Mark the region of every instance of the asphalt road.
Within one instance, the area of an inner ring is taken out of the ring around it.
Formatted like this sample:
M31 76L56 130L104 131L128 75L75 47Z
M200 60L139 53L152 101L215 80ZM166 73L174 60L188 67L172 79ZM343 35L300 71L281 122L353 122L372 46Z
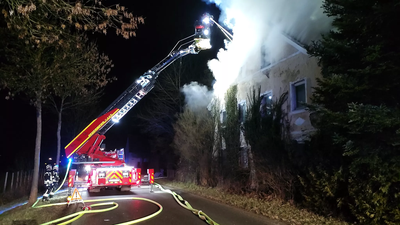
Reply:
M130 192L122 192L115 190L105 190L99 193L89 193L86 191L81 191L82 199L89 199L119 198L124 197L139 197L151 199L159 203L163 206L163 211L155 217L139 223L145 225L173 224L174 225L203 225L208 224L196 215L180 206L174 199L171 194L165 193L155 187L154 193L150 193L149 186L142 186L141 188L133 187ZM173 190L179 194L192 205L193 208L201 210L209 216L216 222L221 225L254 225L258 224L269 225L283 225L285 223L272 220L262 216L233 207L213 201L194 195L182 192L178 190ZM136 200L115 200L120 206L116 209L106 212L85 215L71 224L76 225L108 225L121 223L140 218L153 213L158 210L158 206L148 202ZM95 203L86 203L86 206Z

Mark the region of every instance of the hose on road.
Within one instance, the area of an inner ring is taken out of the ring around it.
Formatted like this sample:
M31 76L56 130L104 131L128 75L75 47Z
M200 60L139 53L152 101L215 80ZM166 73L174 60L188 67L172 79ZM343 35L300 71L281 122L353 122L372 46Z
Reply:
M105 202L103 203L92 204L90 207L96 207L101 206L112 205L113 206L108 208L102 209L90 210L86 210L68 215L52 221L43 224L43 225L54 224L64 220L58 225L63 225L71 223L77 220L81 217L86 214L93 213L97 213L109 211L116 209L119 205L115 202ZM219 225L206 214L202 211L194 208L185 200L177 193L167 189L165 189L159 184L155 183L154 185L164 192L171 194L174 198L178 204L179 204L184 208L190 211L206 222L210 225ZM105 201L128 200L140 200L149 202L154 204L158 206L159 210L149 215L148 216L118 224L119 225L128 225L138 223L147 220L156 216L161 213L163 209L162 205L152 200L144 198L134 197L126 197L124 198L111 198L103 199L85 200L85 202L100 202ZM69 204L66 202L49 204L37 206L36 205L41 198L37 198L39 199L32 205L32 208L41 208L54 206L59 205L64 205ZM65 181L71 164L71 160L68 165L66 173L63 181L59 188L53 193L56 193L62 187Z
M196 215L198 215L200 219L204 220L206 222L211 225L219 225L218 223L213 220L206 214L202 211L197 209L195 209L185 200L178 194L170 190L164 189L160 184L154 183L155 186L159 188L163 191L172 195L177 202L179 204L184 208L191 211Z
M119 205L115 202L106 202L100 203L90 205L90 207L95 207L109 205L113 206L108 208L103 209L89 210L82 211L68 215L52 221L42 224L43 225L54 224L58 223L58 225L63 225L71 223L77 220L81 217L86 214L93 213L97 213L109 211L116 209ZM129 200L137 200L146 201L154 204L158 206L159 210L147 216L137 219L125 222L118 224L119 225L128 225L138 223L152 218L156 216L161 213L163 209L162 205L152 200L144 198L134 197L126 197L122 198L113 198L101 199L85 200L85 202L101 202L106 201ZM58 203L42 205L33 208L41 208L54 206L59 205L65 205L69 203L64 202L62 203ZM57 223L61 221L65 222Z
M94 207L112 205L112 207L107 208L103 209L87 210L87 207L86 210L74 213L43 224L41 225L45 225L58 223L59 225L63 225L71 223L77 220L81 217L86 214L95 213L99 213L113 210L117 208L118 204L115 202L105 202L103 203L98 203L90 205L90 207ZM156 216L161 213L163 209L162 205L152 200L144 198L134 197L126 197L124 198L111 198L103 199L85 200L85 202L99 202L106 201L129 200L137 200L146 201L154 204L158 206L159 210L147 216L137 219L118 224L119 225L128 225L138 223L147 220ZM41 198L37 198L39 199L32 205L32 208L41 208L54 206L59 205L65 205L69 202L56 203L37 206L36 205ZM59 187L54 193L55 194L62 187L65 182L67 176L71 165L71 160L70 160L62 183ZM65 222L57 223L61 221Z
M69 215L52 221L42 224L43 225L54 224L58 222L63 221L70 218L75 217L75 218L69 220L58 224L62 225L71 223L75 221L84 215L84 214L95 213L103 212L112 210L118 207L118 204L114 202L105 202L107 203L102 203L92 204L91 207L104 206L108 205L112 205L114 206L105 209L89 210L82 211L74 213ZM42 207L48 207L53 205L50 204L49 205L45 205ZM42 208L40 206L36 208Z

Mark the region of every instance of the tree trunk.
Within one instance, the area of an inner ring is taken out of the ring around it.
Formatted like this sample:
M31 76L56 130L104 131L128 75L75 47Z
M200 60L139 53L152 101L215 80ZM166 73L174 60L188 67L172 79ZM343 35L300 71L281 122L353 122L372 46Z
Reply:
M249 180L250 178L250 188L253 190L257 190L258 188L256 173L255 165L254 160L254 158L251 150L251 146L249 144L248 149L249 162L250 170L250 175Z
M35 104L36 110L37 131L36 138L35 149L34 168L31 189L28 204L30 204L31 205L35 203L37 199L38 187L39 172L40 158L41 143L42 125L42 103L40 99L38 99Z
M61 134L62 118L63 104L63 100L62 100L60 108L58 115L58 119L57 134L57 152L56 163L58 167L60 160L61 143Z

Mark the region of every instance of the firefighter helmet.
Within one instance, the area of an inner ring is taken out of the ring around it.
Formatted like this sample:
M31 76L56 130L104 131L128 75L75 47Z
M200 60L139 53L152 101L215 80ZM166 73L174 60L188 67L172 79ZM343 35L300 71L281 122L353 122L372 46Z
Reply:
M51 164L47 164L46 167L46 171L52 171L52 165Z

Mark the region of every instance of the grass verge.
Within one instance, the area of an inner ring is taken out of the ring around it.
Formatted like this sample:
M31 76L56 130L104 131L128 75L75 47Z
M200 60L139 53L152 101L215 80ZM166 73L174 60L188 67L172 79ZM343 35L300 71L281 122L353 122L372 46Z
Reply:
M202 187L194 184L171 181L166 179L158 179L156 182L162 185L167 185L174 188L182 189L190 193L198 195L210 199L250 211L259 214L263 215L269 218L279 220L296 225L313 225L317 224L338 225L347 225L348 223L333 218L320 216L306 210L297 208L292 204L283 202L279 200L267 197L261 198L249 194L247 195L243 195L231 194L220 188L212 188Z
M69 206L65 205L61 205L42 208L32 208L27 205L20 206L15 208L0 215L0 224L5 225L35 225L40 224L71 214L80 210L79 205L75 204ZM39 201L37 206L42 205L61 202L65 202L66 196L62 195L56 197L49 202L45 202Z

